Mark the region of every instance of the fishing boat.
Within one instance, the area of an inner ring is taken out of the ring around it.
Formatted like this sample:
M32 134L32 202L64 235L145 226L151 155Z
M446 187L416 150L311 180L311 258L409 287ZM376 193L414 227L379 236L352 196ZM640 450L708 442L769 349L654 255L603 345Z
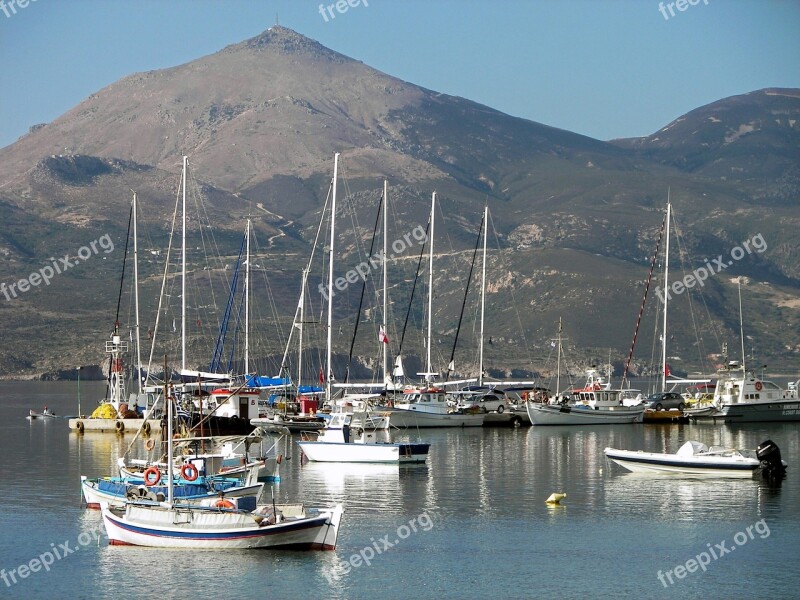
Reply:
M412 443L408 442L396 443L378 441L377 433L350 426L356 415L339 413L327 428L317 434L317 439L313 440L307 435L298 444L306 457L311 461L324 462L381 463L396 464L419 463L426 461L430 444L426 443ZM367 415L361 415L361 421L365 419Z
M124 506L126 502L132 499L147 499L153 501L164 501L167 497L168 487L172 484L174 497L182 502L189 503L198 503L203 500L216 499L221 493L228 497L242 497L258 495L263 491L264 483L257 482L258 472L252 473L247 477L200 476L201 469L205 470L204 459L196 459L184 462L178 470L174 469L172 481L167 480L169 476L162 472L158 466L151 465L141 475L135 474L131 476L94 478L81 476L81 490L87 508L98 509L104 504L115 506Z
M571 390L565 398L557 396L548 403L527 402L526 406L529 417L534 425L576 425L643 423L644 405L626 406L623 401L624 390L612 390L609 383L604 380L594 368L587 371L587 383L583 388Z
M45 406L43 412L37 412L33 410L29 410L29 417L27 417L31 419L44 418L54 418L58 416L55 413L49 410L47 406Z
M643 473L693 475L748 478L758 473L770 478L782 477L787 464L781 460L780 450L774 442L767 440L758 446L757 451L743 450L714 446L710 447L698 441L687 441L674 453L659 453L616 449L608 447L604 450L605 455L614 462L630 471Z
M707 407L702 411L687 411L694 420L707 420L715 422L732 423L786 421L800 421L800 396L798 392L800 381L790 382L787 389L783 389L774 382L762 379L737 361L731 361L719 373L711 408Z
M256 495L230 500L222 493L217 500L209 500L202 506L183 503L175 498L173 475L174 449L172 439L172 420L173 402L169 401L168 406L168 452L167 495L165 501L128 500L122 507L115 507L103 501L101 508L104 526L111 545L129 545L168 548L203 549L335 549L343 507L339 505L327 508L307 509L302 503L280 504L273 503L258 505Z

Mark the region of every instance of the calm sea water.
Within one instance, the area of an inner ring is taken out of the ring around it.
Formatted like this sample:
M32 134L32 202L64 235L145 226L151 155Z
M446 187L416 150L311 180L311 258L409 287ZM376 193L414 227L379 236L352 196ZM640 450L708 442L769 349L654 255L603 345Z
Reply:
M103 529L98 511L86 511L80 504L79 475L107 476L133 436L71 434L64 420L26 421L27 409L48 407L63 415L77 413L76 383L0 383L0 532L1 597L18 598L364 598L712 598L796 597L800 588L800 442L797 424L737 426L701 425L439 430L423 430L419 436L432 444L427 466L400 467L301 464L299 451L291 439L283 447L282 481L274 488L277 500L303 499L309 505L342 502L346 509L337 550L332 552L197 552L109 546L96 532ZM790 464L789 475L778 489L756 480L703 480L636 477L605 461L603 447L674 451L686 439L752 448L769 437L775 441ZM673 570L711 548L720 555L720 543L728 552L679 580ZM22 579L19 567L54 549L64 557ZM83 410L103 393L102 383L81 384ZM553 492L567 492L563 506L551 508L544 501ZM673 584L659 581L658 572L673 571ZM360 553L372 564L350 559ZM8 573L15 568L16 584Z

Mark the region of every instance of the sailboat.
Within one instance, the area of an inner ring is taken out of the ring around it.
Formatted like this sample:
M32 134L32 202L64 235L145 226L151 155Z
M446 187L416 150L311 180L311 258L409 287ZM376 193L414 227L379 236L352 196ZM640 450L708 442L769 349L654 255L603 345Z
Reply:
M401 428L434 427L454 427L483 426L484 414L473 414L453 409L448 400L445 388L435 385L434 378L439 374L432 371L431 355L433 283L434 231L436 199L436 193L433 191L431 203L429 247L428 317L426 351L427 349L426 372L417 374L425 377L425 386L418 389L413 388L404 390L402 395L394 399L393 406L381 407L381 410L389 411L391 426Z
M229 500L222 495L208 507L177 503L174 496L172 423L173 401L168 401L168 450L167 497L164 502L140 501L127 501L123 507L116 508L103 501L101 506L103 522L111 545L129 545L168 548L209 549L335 549L343 510L342 505L326 508L306 509L303 504L267 504L258 505L255 495Z

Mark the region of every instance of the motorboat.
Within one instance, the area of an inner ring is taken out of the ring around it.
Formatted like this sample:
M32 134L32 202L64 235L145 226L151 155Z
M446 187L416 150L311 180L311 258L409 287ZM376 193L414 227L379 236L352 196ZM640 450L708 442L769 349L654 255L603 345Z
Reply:
M782 460L778 446L770 440L766 440L754 451L707 445L697 441L687 441L674 453L662 453L605 448L604 452L607 457L617 464L632 472L656 474L672 474L746 478L758 473L770 478L782 478L787 464Z

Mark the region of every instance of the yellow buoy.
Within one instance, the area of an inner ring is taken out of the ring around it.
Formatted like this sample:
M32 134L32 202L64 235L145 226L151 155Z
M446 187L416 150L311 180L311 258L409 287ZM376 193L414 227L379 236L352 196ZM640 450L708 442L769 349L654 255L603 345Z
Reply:
M551 505L559 504L562 499L566 497L566 493L552 493L545 502L548 504L553 504Z

